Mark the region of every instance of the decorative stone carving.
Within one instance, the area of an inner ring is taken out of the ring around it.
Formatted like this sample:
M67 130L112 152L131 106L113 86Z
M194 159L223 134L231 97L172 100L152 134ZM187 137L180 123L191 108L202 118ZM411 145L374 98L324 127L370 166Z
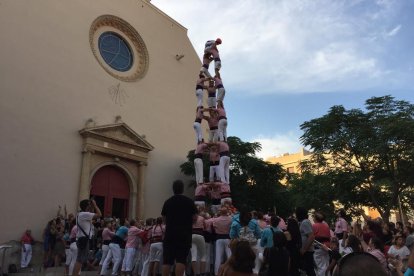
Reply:
M154 149L154 147L146 141L143 137L139 135L124 123L119 123L117 124L107 125L90 128L86 128L80 131L80 134L84 137L93 137L99 140L106 141L111 141L114 143L124 147L126 146L127 143L128 148L125 148L125 152L130 153L130 147L135 148L141 151L146 152L150 151Z

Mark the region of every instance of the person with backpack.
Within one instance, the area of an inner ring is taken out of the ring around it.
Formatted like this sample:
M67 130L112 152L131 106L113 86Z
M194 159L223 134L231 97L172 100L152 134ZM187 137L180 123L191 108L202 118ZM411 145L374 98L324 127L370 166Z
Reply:
M280 222L280 218L274 214L271 217L271 224L263 229L261 236L261 237L258 241L259 246L256 247L256 251L255 270L256 271L260 270L261 267L264 259L264 254L263 256L264 251L268 248L272 248L273 246L273 237L276 232L282 232L280 228L278 226Z
M243 240L248 242L252 248L256 256L259 254L258 240L261 236L261 230L256 220L252 218L252 212L242 211L239 216L239 220L235 219L232 224L230 231L230 238L234 239ZM255 263L255 267L253 271L256 275L259 271L260 267L260 263L257 257Z
M281 232L281 228L280 230L278 227L280 220L280 219L278 216L274 215L271 218L271 222L270 226L266 227L263 231L261 235L260 244L260 246L265 248L269 248L273 247L273 236L275 232Z
M268 263L268 269L265 273L261 273L260 275L269 276L289 276L289 264L290 262L289 251L286 249L287 241L286 237L284 233L280 231L275 231L272 238L272 243L273 243L272 247L266 248L264 252L264 260L267 265Z
M230 230L230 238L233 239L247 240L253 246L257 244L257 239L261 237L261 231L259 226L256 221L252 219L251 213L246 211L242 211L237 219L237 214L232 223Z
M76 219L77 227L76 242L77 248L77 252L76 263L72 273L73 276L79 276L81 268L83 263L85 263L88 261L89 247L90 240L92 237L92 220L102 216L102 214L94 199L88 201L87 199L80 202L80 208L81 210L78 214Z

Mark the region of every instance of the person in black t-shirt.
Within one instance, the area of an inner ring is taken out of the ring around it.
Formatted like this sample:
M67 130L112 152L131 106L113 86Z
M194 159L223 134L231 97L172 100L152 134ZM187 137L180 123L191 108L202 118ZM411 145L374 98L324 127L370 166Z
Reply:
M286 248L287 242L286 235L282 232L278 231L273 233L273 247L265 249L264 254L265 263L269 263L269 268L266 275L273 276L289 276L289 265L290 261L289 252Z
M183 195L184 185L180 179L173 182L173 189L174 195L164 203L161 214L164 217L166 225L165 236L163 242L163 261L164 263L162 271L162 275L165 276L169 275L171 266L176 262L175 275L183 275L188 255L191 247L192 239L192 227L193 221L197 218L196 213L196 208L193 200Z

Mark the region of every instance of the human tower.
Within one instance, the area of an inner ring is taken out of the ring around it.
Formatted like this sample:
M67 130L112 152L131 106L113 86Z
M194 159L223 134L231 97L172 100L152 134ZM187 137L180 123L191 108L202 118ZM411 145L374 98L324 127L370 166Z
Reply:
M221 61L217 46L223 42L219 39L206 41L203 57L202 56L203 64L200 70L199 77L196 83L196 90L197 104L195 121L193 126L195 131L196 139L196 144L194 164L197 184L195 191L195 204L206 209L206 199L210 199L212 212L216 213L221 205L227 202L231 202L231 198L229 174L230 156L226 130L227 128L227 121L226 112L224 106L225 89L220 75ZM204 179L203 162L203 156L209 155L209 175L208 179ZM201 124L203 119L208 123L209 129L208 142L204 141ZM208 69L210 64L214 60L215 75L212 77ZM204 89L207 93L207 107L203 107Z

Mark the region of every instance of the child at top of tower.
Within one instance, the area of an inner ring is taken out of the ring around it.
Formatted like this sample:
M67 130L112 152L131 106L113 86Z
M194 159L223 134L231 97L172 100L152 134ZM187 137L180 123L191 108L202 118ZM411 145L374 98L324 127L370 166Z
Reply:
M206 76L211 78L211 76L208 70L209 66L209 65L214 58L215 68L215 72L216 76L218 74L221 67L221 61L217 47L218 44L219 46L222 42L223 41L219 38L215 39L217 40L210 40L205 43L205 46L203 58L203 65L201 69L200 68L200 72Z

